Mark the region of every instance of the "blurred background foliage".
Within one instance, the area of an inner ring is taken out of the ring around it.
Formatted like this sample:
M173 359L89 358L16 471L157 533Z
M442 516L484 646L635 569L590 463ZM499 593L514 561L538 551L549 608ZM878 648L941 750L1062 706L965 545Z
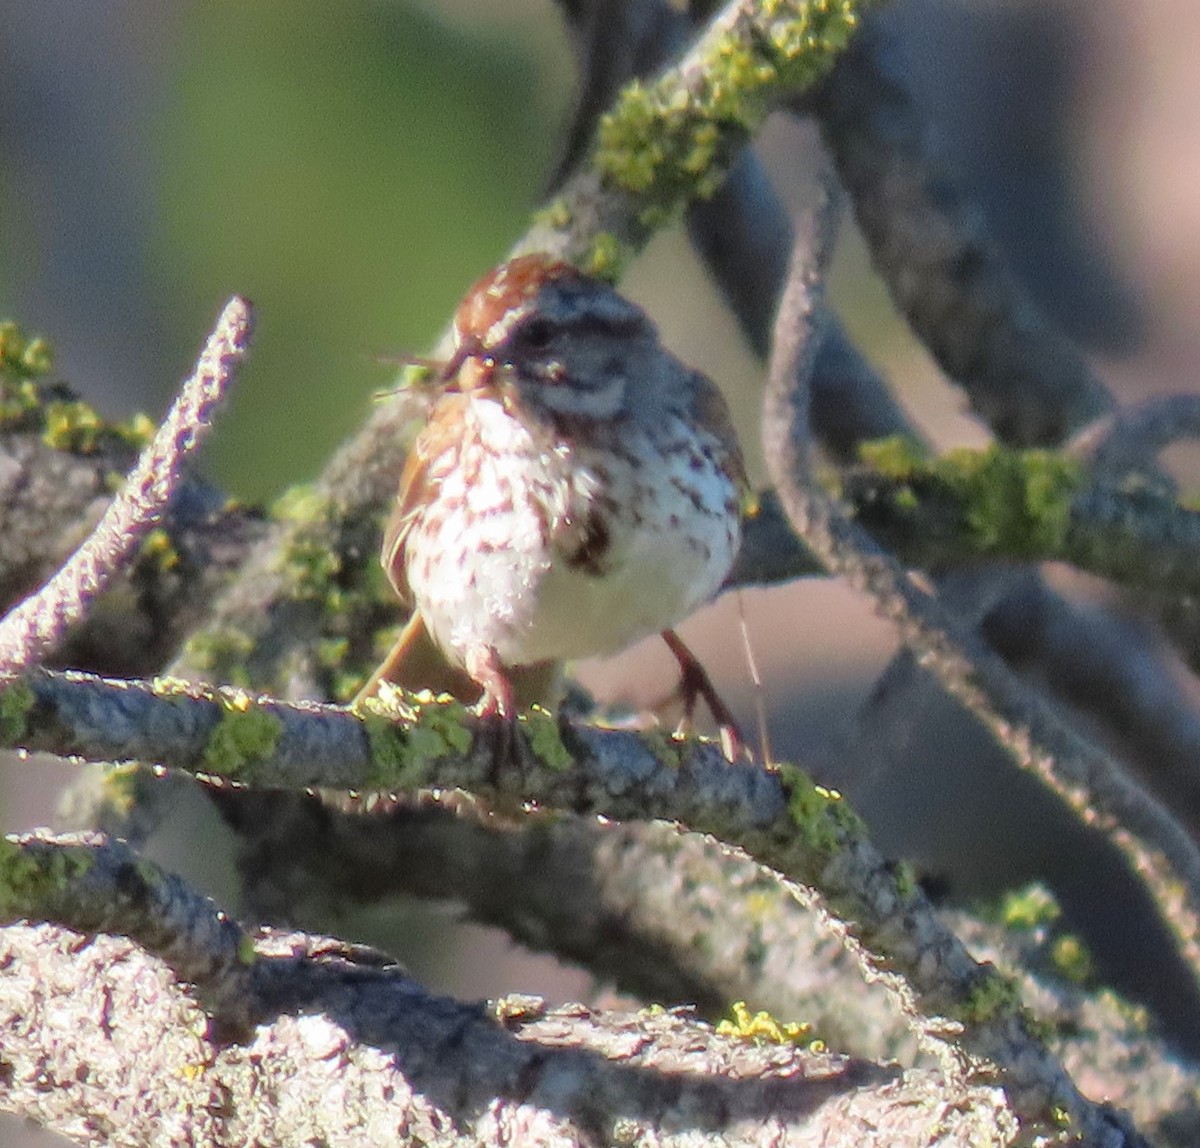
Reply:
M569 109L572 61L551 8L492 1L455 14L416 4L350 0L335 5L314 0L206 0L187 4L109 3L100 28L85 4L49 4L40 16L18 2L6 16L25 27L24 50L5 86L3 220L0 309L54 335L62 373L102 408L162 407L223 297L236 290L255 300L260 319L253 362L206 456L218 481L240 496L260 500L315 472L334 446L361 421L373 390L387 385L395 369L372 360L379 353L422 350L435 338L464 285L503 254L536 202ZM71 321L70 308L100 294L115 327ZM125 42L105 60L88 30ZM59 77L58 69L84 69L93 83Z
M477 27L450 23L417 6L359 0L333 5L315 0L219 1L191 6L171 56L177 85L158 125L157 168L164 209L150 247L152 264L176 316L203 316L221 294L236 288L257 301L262 315L253 376L241 387L237 410L213 449L212 464L233 490L259 498L314 473L333 447L360 422L370 389L385 385L393 369L372 362L372 354L427 348L446 321L463 286L499 257L524 224L553 156L557 126L567 112L570 61L561 33L551 20L503 21L498 4Z

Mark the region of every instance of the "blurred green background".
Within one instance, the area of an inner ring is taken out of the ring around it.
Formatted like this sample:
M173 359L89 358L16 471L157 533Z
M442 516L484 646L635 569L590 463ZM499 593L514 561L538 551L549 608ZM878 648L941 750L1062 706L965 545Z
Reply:
M254 299L260 316L253 358L205 456L218 481L245 498L269 498L286 482L313 475L335 444L361 421L373 390L386 386L396 369L373 361L379 353L422 350L445 322L462 287L503 254L536 203L570 104L571 59L551 6L500 2L454 7L356 0L333 4L312 0L206 0L187 4L106 3L102 20L79 5L58 5L63 25L28 10L7 13L53 39L39 56L39 36L27 34L4 104L5 181L0 186L0 310L53 337L59 349L59 370L96 403L116 413L138 404L160 411L224 298L236 290ZM87 23L114 41L114 54L97 61ZM63 73L86 65L92 83L86 89ZM74 319L92 296L93 318Z
M212 447L212 464L231 488L254 497L269 495L282 482L313 474L334 445L360 422L369 391L386 384L395 369L371 361L375 353L424 350L445 322L463 286L503 254L536 202L569 98L569 55L553 21L524 19L514 5L475 5L489 16L472 27L443 21L415 5L354 1L333 5L316 0L220 1L191 6L171 63L178 85L161 119L156 142L164 211L150 250L156 277L178 316L202 317L226 290L246 292L262 309L254 369L241 388L236 412Z

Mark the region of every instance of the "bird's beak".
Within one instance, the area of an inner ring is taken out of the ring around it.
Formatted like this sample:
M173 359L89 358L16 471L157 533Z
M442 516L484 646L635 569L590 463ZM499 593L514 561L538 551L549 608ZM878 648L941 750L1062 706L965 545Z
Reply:
M462 393L467 393L480 389L489 383L495 366L495 361L493 357L485 353L483 345L477 337L471 336L462 340L452 356L446 361L441 374L442 380L447 383L456 382L455 389Z

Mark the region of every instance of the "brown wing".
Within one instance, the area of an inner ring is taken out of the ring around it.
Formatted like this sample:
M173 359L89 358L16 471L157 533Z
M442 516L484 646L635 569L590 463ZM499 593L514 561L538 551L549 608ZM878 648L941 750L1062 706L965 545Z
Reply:
M720 441L720 453L719 463L733 481L743 504L752 497L752 493L738 438L727 403L722 392L708 377L698 372L694 372L698 383L693 408L694 417Z
M412 446L400 479L395 506L384 531L380 561L403 603L412 605L406 570L406 543L409 535L434 489L453 462L462 436L463 418L470 396L450 392L439 399L431 411L427 422Z

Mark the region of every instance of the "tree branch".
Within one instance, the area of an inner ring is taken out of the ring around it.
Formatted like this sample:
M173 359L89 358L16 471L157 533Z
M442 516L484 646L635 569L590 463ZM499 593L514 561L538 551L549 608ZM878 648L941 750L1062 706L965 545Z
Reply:
M388 694L362 718L337 707L285 704L228 690L104 681L82 675L41 673L3 694L7 741L22 747L99 760L147 759L227 783L294 789L312 786L403 792L441 788L468 789L502 813L514 814L529 804L618 819L666 818L714 835L783 874L794 897L828 919L867 975L888 987L922 1040L947 1054L947 1037L963 1050L974 1072L997 1073L1022 1121L1050 1128L1067 1112L1072 1127L1107 1143L1108 1117L1081 1097L1055 1060L1034 1037L1012 988L992 970L977 965L909 880L886 863L868 842L864 828L839 795L819 788L792 766L773 772L728 764L714 745L602 729L532 713L521 723L530 749L520 770L497 770L487 729L459 703Z
M882 18L869 19L811 100L875 262L897 305L948 375L963 387L972 406L1002 441L1018 445L1051 445L1112 408L1112 398L1070 341L1043 317L998 254L979 212L963 193L912 98Z
M720 1037L685 1014L598 1014L577 1006L551 1011L537 998L509 998L481 1007L430 996L377 953L318 937L264 931L243 952L236 979L258 1024L237 1041L208 1025L171 965L136 943L69 924L0 927L0 1025L6 1033L0 1104L88 1145L175 1145L182 1126L190 1140L216 1146L390 1143L585 1145L620 1142L745 1144L840 1140L853 1128L855 1143L881 1148L910 1141L962 1148L1014 1132L1015 1123L998 1090L978 1082L949 1086L939 1074L891 1068L786 1044ZM63 842L62 863L47 865L43 876L56 887L71 869L106 870L108 844ZM35 857L47 862L57 845L42 840ZM168 880L143 861L151 886Z
M810 235L822 222L811 222L809 243L797 243L791 279L780 308L776 344L763 413L764 451L784 509L797 532L830 568L874 599L879 613L897 623L903 640L950 694L976 715L1021 766L1041 779L1086 821L1107 833L1148 887L1195 980L1200 981L1200 849L1157 801L1137 787L1113 759L1083 738L1011 674L1001 661L925 592L917 587L895 560L847 516L814 476L809 453L808 379L819 329L813 319L820 314L819 242Z
M47 584L0 620L0 682L12 680L23 670L43 659L104 589L159 518L179 484L179 469L185 456L200 443L213 412L228 387L235 369L247 351L251 329L251 312L246 301L236 297L226 305L191 375L150 444L144 449L120 494L115 497L90 535Z

